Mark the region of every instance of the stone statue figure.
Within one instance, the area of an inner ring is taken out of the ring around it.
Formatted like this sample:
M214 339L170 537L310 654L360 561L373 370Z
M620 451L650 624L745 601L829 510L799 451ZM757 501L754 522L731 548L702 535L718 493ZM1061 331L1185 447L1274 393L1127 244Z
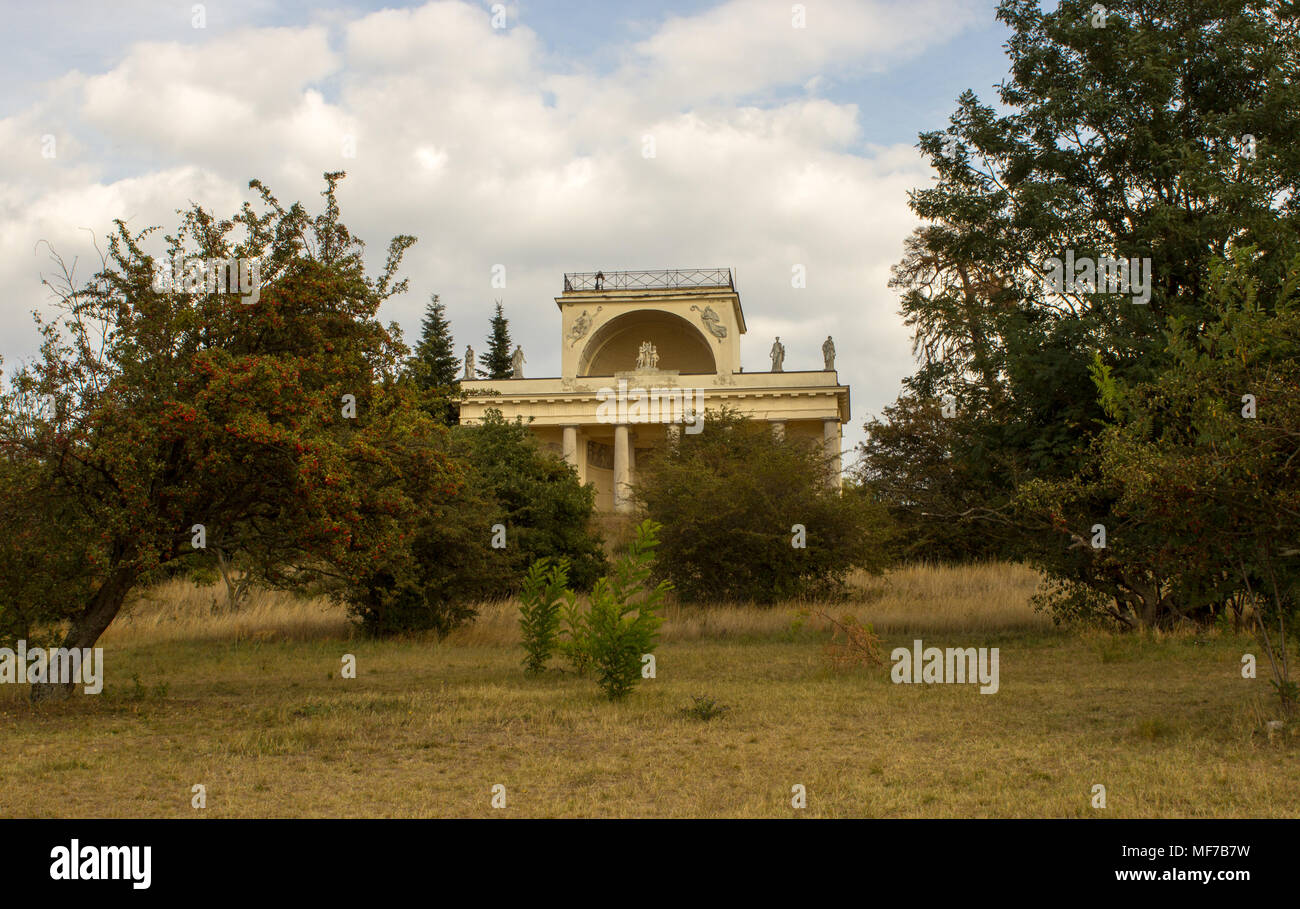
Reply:
M584 309L580 315L575 319L574 323L569 332L568 337L571 341L571 347L584 337L590 329L594 317ZM596 310L597 315L603 308L603 306L598 306Z
M835 346L831 336L829 334L822 346L822 351L824 359L824 367L825 371L834 371L835 367Z
M652 342L645 341L640 344L636 366L637 370L646 369L657 369L658 355L656 349Z
M523 367L526 361L521 346L517 345L512 357L512 368L513 366L512 378L516 379L520 379L524 378Z
M785 347L781 344L779 336L777 336L770 352L770 356L772 361L772 372L782 372L785 353Z
M693 305L689 308L694 311L700 312L700 316L705 328L716 338L720 340L725 338L727 334L727 328L721 324L720 318L711 306L707 306L701 311L697 305Z
M477 378L477 371L475 367L475 355L472 346L467 346L464 359L464 379L471 380Z

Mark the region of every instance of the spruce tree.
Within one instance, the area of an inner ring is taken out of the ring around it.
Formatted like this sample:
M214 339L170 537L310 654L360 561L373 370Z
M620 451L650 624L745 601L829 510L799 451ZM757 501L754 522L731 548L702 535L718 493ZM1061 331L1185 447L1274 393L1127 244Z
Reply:
M494 315L491 321L491 329L487 344L487 351L480 355L480 364L489 379L509 379L513 373L512 354L512 342L508 327L508 321L504 315L501 302L497 300Z
M459 379L460 360L455 354L450 325L445 315L445 307L438 294L433 294L422 321L422 334L413 356L412 371L418 384L421 389L443 388L455 386Z
M454 352L454 343L444 307L438 294L434 294L426 308L420 340L406 364L406 373L419 391L422 409L442 425L456 425L459 417L458 395L459 391L459 361Z

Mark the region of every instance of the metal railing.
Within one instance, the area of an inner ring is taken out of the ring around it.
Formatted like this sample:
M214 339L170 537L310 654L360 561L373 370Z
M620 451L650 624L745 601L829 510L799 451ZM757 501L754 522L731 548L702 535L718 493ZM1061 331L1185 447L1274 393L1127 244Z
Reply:
M669 270L575 273L565 273L564 278L564 292L652 288L711 287L734 289L734 280L730 268L714 269L675 269Z

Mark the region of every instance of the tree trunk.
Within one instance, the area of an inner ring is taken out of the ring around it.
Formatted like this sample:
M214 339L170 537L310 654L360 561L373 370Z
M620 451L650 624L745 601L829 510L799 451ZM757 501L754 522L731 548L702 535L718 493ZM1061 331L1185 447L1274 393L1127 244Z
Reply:
M219 548L215 550L216 554L219 572L226 587L227 595L226 611L230 613L237 613L247 585L247 571L238 582L234 577L233 563L226 556L223 550Z
M137 578L137 573L131 569L118 568L114 571L94 595L82 613L73 623L61 646L70 649L82 649L92 647L116 616ZM31 686L31 702L38 703L47 700L71 698L80 682L71 681L67 683L36 683Z

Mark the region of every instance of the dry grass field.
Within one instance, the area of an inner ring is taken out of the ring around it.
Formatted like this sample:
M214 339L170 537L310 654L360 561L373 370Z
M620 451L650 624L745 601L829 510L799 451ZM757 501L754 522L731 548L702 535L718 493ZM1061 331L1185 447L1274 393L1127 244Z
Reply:
M371 641L353 635L342 611L325 603L260 592L237 616L210 614L217 589L170 583L141 595L102 641L106 665L104 694L33 709L24 686L0 686L4 760L0 765L0 816L393 816L915 817L1058 816L1073 817L1296 816L1300 808L1295 732L1267 734L1268 682L1240 679L1240 655L1256 650L1250 639L1216 634L1124 635L1058 630L1027 606L1038 579L1023 567L993 565L961 568L910 567L880 578L858 577L852 601L828 608L873 623L888 649L922 638L927 645L1000 648L1000 691L982 696L974 685L894 685L886 668L833 670L824 657L828 628L816 620L794 629L795 603L772 609L670 607L657 654L658 673L619 705L602 700L593 682L558 670L532 680L522 673L514 604L485 605L479 621L444 640ZM712 696L731 710L707 723L681 712L695 695ZM358 678L339 677L344 653L357 657ZM807 809L791 809L791 786L806 786ZM1094 783L1107 787L1107 809L1090 806ZM206 786L207 809L190 807L194 784ZM489 806L495 783L507 790L504 810Z

